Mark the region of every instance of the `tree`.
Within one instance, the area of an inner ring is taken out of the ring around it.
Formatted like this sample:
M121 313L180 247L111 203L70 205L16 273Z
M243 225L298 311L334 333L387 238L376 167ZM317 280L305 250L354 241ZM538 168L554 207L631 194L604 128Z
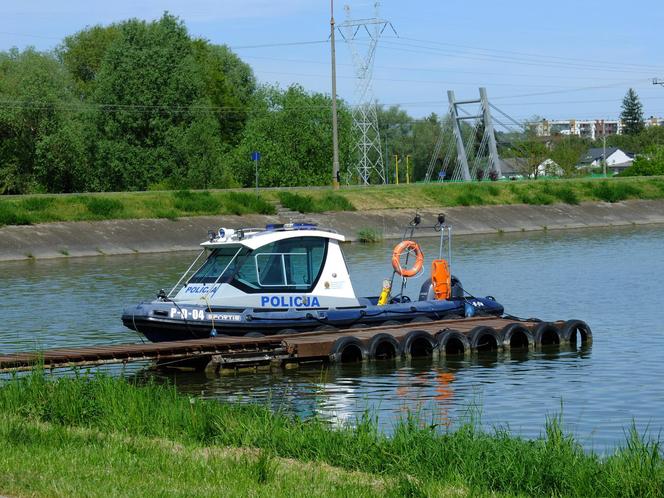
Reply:
M590 144L588 140L577 136L554 136L553 148L550 153L550 157L562 170L565 176L575 176L580 172L577 168L581 157L587 150Z
M0 106L0 194L20 194L45 190L58 192L62 190L56 186L48 186L40 185L39 178L47 178L52 174L47 163L39 162L38 151L46 148L46 144L71 118L71 111L76 102L71 91L72 85L67 73L51 53L43 53L29 48L22 52L12 48L10 52L0 54L0 99L9 105Z
M204 83L203 93L209 100L212 106L216 107L215 113L223 142L235 144L239 141L241 132L246 122L252 96L256 89L256 82L252 69L226 46L213 45L204 40L198 39L193 42L194 56Z
M86 98L93 94L97 77L108 48L117 40L121 33L120 25L112 24L108 26L93 26L65 38L62 43L56 49L55 53L70 74L81 97Z
M649 176L664 175L664 146L659 145L652 147L645 153L637 157L631 166L619 174L619 176Z
M259 182L261 186L297 186L330 184L332 161L331 98L320 93L308 93L300 85L292 85L286 91L272 85L259 88L253 98L248 120L238 146L228 153L225 160L227 166L243 186L252 186L255 180L254 166L250 158L252 150L261 152ZM347 105L340 101L338 110L339 122L339 146L342 178L352 161L351 118Z
M538 178L540 172L539 167L547 158L550 152L547 147L546 143L536 137L530 136L514 144L517 169L519 173L526 177Z
M623 123L623 129L625 134L630 135L636 135L642 131L644 127L643 110L642 105L638 96L634 90L630 88L623 99L622 106L622 111L620 117Z

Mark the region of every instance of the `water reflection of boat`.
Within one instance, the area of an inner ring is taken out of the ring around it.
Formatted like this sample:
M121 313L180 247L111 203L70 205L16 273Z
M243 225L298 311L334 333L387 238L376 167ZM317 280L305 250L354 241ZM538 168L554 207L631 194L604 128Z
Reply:
M124 325L143 334L152 342L210 337L220 334L238 336L254 336L295 333L313 330L371 326L469 316L476 314L501 315L504 308L491 297L466 296L460 281L450 273L449 262L451 258L451 230L445 224L442 215L433 229L439 230L441 239L439 257L431 262L431 276L422 284L418 298L411 298L405 291L409 277L424 272L424 256L418 244L406 237L410 229L410 239L421 222L418 215L404 234L404 239L395 249L392 259L392 278L383 282L381 296L358 297L355 293L340 245L346 238L336 232L305 223L282 225L269 225L264 228L224 229L209 232L207 241L202 243L203 250L169 293L160 290L157 299L126 308L122 317ZM448 258L443 260L443 247L446 242Z

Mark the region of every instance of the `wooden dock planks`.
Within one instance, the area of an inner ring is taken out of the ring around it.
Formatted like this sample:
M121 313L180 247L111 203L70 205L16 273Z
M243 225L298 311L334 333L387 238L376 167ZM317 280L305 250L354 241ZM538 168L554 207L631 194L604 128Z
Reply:
M387 333L401 343L412 331L423 331L434 337L442 331L454 330L467 335L478 326L491 327L498 332L516 320L495 317L475 317L364 328L311 332L288 335L277 335L262 337L224 337L155 343L129 344L116 344L75 348L60 348L36 352L24 352L0 355L0 372L27 370L41 364L46 368L99 365L113 363L126 363L136 361L154 361L161 362L209 357L221 358L222 362L240 364L245 363L288 360L296 362L328 358L336 341L345 336L352 336L367 345L376 334ZM540 322L523 320L520 324L531 330ZM555 322L556 327L561 327L564 322Z

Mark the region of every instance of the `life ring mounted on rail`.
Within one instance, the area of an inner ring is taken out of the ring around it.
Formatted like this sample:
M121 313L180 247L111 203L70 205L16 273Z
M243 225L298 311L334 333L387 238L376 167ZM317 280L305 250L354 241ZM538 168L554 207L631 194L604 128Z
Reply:
M404 240L394 247L392 258L392 265L395 272L404 277L412 277L418 274L422 269L424 261L424 255L418 243L410 240ZM403 254L411 250L415 255L415 264L410 268L403 268L400 259Z

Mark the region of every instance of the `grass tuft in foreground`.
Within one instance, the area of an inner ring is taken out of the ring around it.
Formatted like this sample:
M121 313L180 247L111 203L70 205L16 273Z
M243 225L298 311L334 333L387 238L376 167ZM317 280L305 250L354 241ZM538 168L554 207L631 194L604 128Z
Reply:
M131 439L141 437L165 439L172 444L206 448L228 447L258 449L267 453L246 470L252 475L252 482L275 483L273 459L290 458L303 462L323 463L347 471L358 471L384 479L389 489L415 496L438 494L442 490L459 489L475 495L492 493L537 496L664 496L664 463L659 442L648 440L634 430L630 431L625 445L612 454L604 457L585 452L571 436L564 433L559 418L549 420L541 439L524 440L503 430L484 432L472 425L463 426L453 432L424 423L416 417L410 417L398 424L389 438L380 432L374 418L366 416L353 427L334 429L318 419L303 421L283 413L273 413L261 406L241 406L191 399L176 392L175 387L152 384L140 387L126 380L103 376L49 379L39 372L7 383L0 389L0 413L34 423L47 423L56 428L82 428L120 435ZM39 438L18 433L14 435L3 433L3 438L15 447L25 440L40 448Z

